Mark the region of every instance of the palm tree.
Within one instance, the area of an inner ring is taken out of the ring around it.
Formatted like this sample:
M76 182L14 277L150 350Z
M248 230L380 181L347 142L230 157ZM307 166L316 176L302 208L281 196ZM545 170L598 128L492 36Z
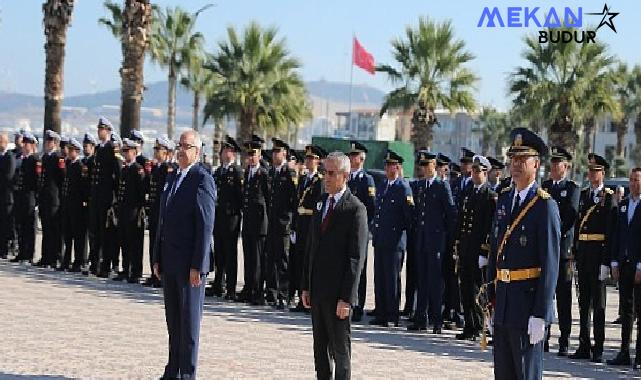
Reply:
M226 116L237 117L239 127L236 134L239 141L247 141L253 133L264 134L269 133L273 135L285 132L290 125L297 125L309 117L311 113L304 84L297 71L300 67L299 61L290 55L284 39L277 39L277 29L272 27L263 29L259 24L252 22L246 27L241 37L233 27L227 29L227 41L221 41L218 45L218 50L205 66L212 72L215 85L208 97L205 109L205 121L211 117L219 120Z
M504 112L500 112L491 107L483 107L478 119L475 123L481 130L481 147L483 155L490 155L492 149L494 151L493 156L501 159L503 147L507 146L509 142L510 124L508 115Z
M539 44L537 36L525 36L524 41L526 48L522 55L526 62L524 66L518 67L510 75L510 94L515 95L514 106L531 123L535 120L542 120L544 126L548 128L548 136L550 145L564 146L574 153L578 139L577 128L582 119L587 119L585 99L592 99L592 105L605 110L610 102L597 98L602 95L591 81L597 79L600 85L607 86L607 82L603 82L599 79L609 68L613 61L612 57L608 55L606 47L603 43L577 44L572 43L562 44ZM572 32L573 28L561 28ZM598 92L591 97L590 91Z
M213 74L208 70L203 67L204 59L204 54L193 54L188 65L186 74L181 77L180 84L193 92L194 97L192 115L192 127L194 130L198 130L200 125L199 121L200 101L202 96L205 95L208 89L213 83Z
M636 143L632 152L631 153L631 158L637 167L641 162L641 65L635 65L630 74L630 86L634 94L626 110L631 111L631 115L636 114L636 117L634 123L634 130Z
M465 66L475 57L465 48L465 42L455 38L451 20L438 23L421 16L417 27L407 26L404 38L398 38L392 41L392 53L400 68L395 68L390 65L380 65L376 70L386 73L391 83L398 87L387 94L380 112L384 114L388 109L414 110L412 134L412 140L415 146L430 147L433 139L433 126L438 123L434 114L434 108L443 107L453 112L458 109L473 111L476 105L472 91L478 78Z
M63 88L64 86L64 65L66 38L67 29L71 21L74 4L74 0L46 0L42 6L44 17L43 16L44 31L46 39L45 47L46 59L44 97L45 102L44 123L44 130L49 129L60 132L61 128L61 114L62 100L64 96Z
M154 18L158 21L153 23L150 47L152 61L168 69L168 93L167 132L169 139L173 137L175 126L176 98L176 86L179 75L187 66L193 54L198 54L202 49L204 38L202 34L194 31L197 18L200 13L213 5L206 5L194 13L188 13L179 7L162 9L154 7Z

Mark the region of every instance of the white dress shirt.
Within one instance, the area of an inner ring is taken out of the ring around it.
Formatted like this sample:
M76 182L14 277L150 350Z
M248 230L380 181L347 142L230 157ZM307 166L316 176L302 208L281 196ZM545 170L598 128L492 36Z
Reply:
M518 193L518 195L520 199L520 201L518 206L521 206L535 182L536 181L532 181L531 183L522 190L517 193L517 192L514 193L512 205L512 210L514 210L516 198Z
M328 211L330 202L330 197L334 197L334 207L336 207L336 205L342 197L345 192L347 188L345 185L340 191L333 195L329 195L326 202L323 210L322 219L324 220Z

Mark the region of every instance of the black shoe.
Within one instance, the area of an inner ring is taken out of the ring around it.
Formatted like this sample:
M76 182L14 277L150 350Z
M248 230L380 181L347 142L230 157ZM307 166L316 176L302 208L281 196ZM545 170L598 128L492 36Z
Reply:
M305 310L304 305L301 303L303 302L298 302L296 306L289 309L290 312L304 312Z
M39 261L33 264L33 266L38 267L44 267L48 265L47 263L42 260Z
M95 275L100 278L109 278L109 272L102 271L98 273Z
M266 303L265 299L261 297L262 298L257 298L251 301L251 305L256 306L262 306L266 305Z
M568 346L566 342L565 344L561 344L559 345L559 349L557 355L561 357L569 355L568 354Z
M77 273L81 272L81 267L72 266L70 270L68 271L72 273Z
M211 297L215 296L215 292L213 288L211 287L207 287L209 288L205 288L205 296L210 297Z
M579 347L575 353L570 355L569 358L572 359L589 359L591 358L590 354L590 350L585 347Z
M405 317L409 317L412 313L412 310L408 308L404 308L403 310L399 312L399 316Z
M435 334L441 334L442 332L442 328L440 327L434 327L432 333Z
M609 365L618 366L629 366L631 363L629 352L622 352L620 351L617 355L617 356L612 359L609 359L605 362Z
M602 351L597 351L595 350L592 355L591 362L596 363L602 363L603 359L602 358Z
M427 330L427 326L423 323L413 323L407 327L407 331L417 331L415 332L425 331Z
M11 263L17 263L21 261L22 260L18 257L15 257L11 259L8 261Z
M366 312L367 316L376 316L377 312L376 313L376 309L371 309L373 310L370 310Z
M161 280L157 279L156 278L152 285L153 288L161 288L163 287L162 282Z
M119 272L114 278L111 279L114 281L123 281L127 279L128 277L129 276L125 273L123 272Z
M453 330L455 329L451 322L444 321L442 328L446 330Z
M127 282L131 284L136 284L140 282L140 277L134 276L130 276L132 277L127 278Z
M637 361L636 357L635 359L635 363L634 363L632 368L634 369L632 370L637 370L635 371L641 370L641 361Z
M68 267L66 266L62 266L55 268L55 270L60 272L67 271L68 269Z
M236 294L233 292L227 292L224 297L225 300L230 301L234 301L236 298Z
M358 322L362 321L363 313L362 309L361 309L357 307L357 308L354 309L352 316L352 322Z
M455 323L456 327L460 329L464 328L464 319L457 313L454 314L453 322Z
M283 300L281 299L280 298L275 306L277 310L284 310L285 308L285 304Z
M550 348L549 347L549 342L550 341L546 340L544 342L543 348L543 352L545 352L545 353L549 352Z
M369 324L370 325L384 327L388 327L389 325L388 321L386 321L376 318L374 318L368 322Z
M620 316L618 317L613 321L612 320L611 324L619 324L623 323L621 322L621 318Z
M455 336L457 340L469 340L474 341L477 339L478 335L479 334L463 331L465 332L460 333Z
M155 277L151 276L152 277L149 277L141 284L146 287L151 287L153 284L155 280Z

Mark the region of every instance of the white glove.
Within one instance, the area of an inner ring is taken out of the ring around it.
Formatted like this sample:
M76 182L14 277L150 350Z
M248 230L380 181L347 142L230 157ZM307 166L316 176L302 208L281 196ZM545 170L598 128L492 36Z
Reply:
M296 232L294 231L293 230L290 234L290 240L292 244L296 244Z
M528 332L529 336L530 344L534 345L542 341L545 335L545 322L543 319L531 316L530 317L528 323Z
M598 279L600 280L598 281L603 281L608 278L610 269L609 267L605 265L601 265L600 267L600 271Z
M479 255L478 261L478 265L480 269L488 265L488 261L487 257Z

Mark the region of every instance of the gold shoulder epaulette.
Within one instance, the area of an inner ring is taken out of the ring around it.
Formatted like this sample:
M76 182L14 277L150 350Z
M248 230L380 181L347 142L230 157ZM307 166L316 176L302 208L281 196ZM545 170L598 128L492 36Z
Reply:
M537 191L537 195L541 198L545 200L550 199L550 197L551 197L549 193L541 188L538 188Z
M612 189L605 187L607 188L604 188L605 193L610 195L614 194L614 191Z
M503 193L508 192L512 190L512 186L508 186L510 187L503 188L501 191L501 193Z

